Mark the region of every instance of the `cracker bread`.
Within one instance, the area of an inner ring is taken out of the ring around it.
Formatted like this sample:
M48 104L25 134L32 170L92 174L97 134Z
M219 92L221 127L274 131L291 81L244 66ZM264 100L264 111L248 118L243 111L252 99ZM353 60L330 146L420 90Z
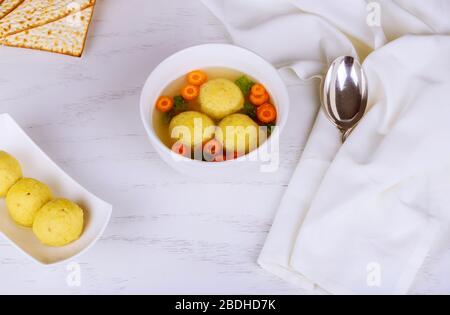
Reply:
M85 42L90 22L92 17L94 6L92 5L79 12L73 13L63 18L56 21L11 35L3 37L0 41L2 45L17 47L35 49L80 57L84 49Z
M25 0L0 0L0 21L18 6ZM1 30L0 33L1 35Z
M13 11L2 19L0 21L0 37L10 35L55 21L65 17L70 14L81 10L94 4L95 4L95 0L22 0L23 2Z

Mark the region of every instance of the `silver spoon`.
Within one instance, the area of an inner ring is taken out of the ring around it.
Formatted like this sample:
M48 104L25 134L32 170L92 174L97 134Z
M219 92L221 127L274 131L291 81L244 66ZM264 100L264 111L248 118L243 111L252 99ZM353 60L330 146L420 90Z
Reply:
M334 60L331 65L322 84L321 95L321 103L328 117L331 121L342 133L342 142L344 142L354 128L364 115L367 105L367 101L368 89L366 76L359 62L350 56L341 56Z

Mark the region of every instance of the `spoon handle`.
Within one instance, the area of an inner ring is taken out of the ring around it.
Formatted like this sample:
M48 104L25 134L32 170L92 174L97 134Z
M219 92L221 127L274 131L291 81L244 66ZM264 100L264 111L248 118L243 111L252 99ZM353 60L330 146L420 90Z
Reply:
M342 134L341 141L342 139L342 143L344 143L353 130L353 128L350 128L346 130L341 130Z

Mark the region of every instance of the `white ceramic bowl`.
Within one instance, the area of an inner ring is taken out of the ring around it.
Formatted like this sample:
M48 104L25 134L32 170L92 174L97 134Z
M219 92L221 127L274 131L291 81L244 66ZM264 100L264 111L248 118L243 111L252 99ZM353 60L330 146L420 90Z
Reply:
M71 259L80 254L92 246L102 234L108 223L112 212L112 206L93 195L72 179L62 170L35 144L9 115L3 113L0 117L0 149L13 155L20 162L25 177L35 178L49 185L55 197L65 197L79 204L85 211L85 224L83 233L79 239L72 243L62 247L49 247L40 243L30 228L24 228L14 223L7 210L4 199L0 199L0 236L4 235L10 242L31 259L41 264L47 265L59 263Z
M143 123L150 140L156 150L164 161L176 170L191 176L203 178L226 178L241 175L245 172L259 172L262 163L269 163L258 158L263 150L267 150L268 140L248 154L237 159L216 163L206 162L179 157L175 159L172 151L163 144L156 134L152 120L154 105L161 93L171 82L196 69L219 67L234 69L248 75L264 85L270 93L277 109L277 127L271 137L278 138L279 134L286 122L289 109L289 99L286 87L275 68L265 60L253 52L236 46L225 44L206 44L188 48L178 52L166 59L155 68L148 78L143 88L140 101L140 110Z

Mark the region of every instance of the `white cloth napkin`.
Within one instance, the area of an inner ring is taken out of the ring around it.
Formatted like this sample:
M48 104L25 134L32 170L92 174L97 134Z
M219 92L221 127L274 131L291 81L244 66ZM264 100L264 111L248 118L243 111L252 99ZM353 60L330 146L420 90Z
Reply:
M450 57L450 0L417 1L309 0L202 0L223 23L235 44L254 50L277 66L285 77L287 73L296 73L288 80L303 80L324 74L330 62L339 55L352 55L361 59L369 81L369 111L345 143L341 146L339 133L320 111L304 151L281 203L259 260L261 266L287 280L312 291L347 294L402 294L408 291L425 257L439 236L450 229Z

